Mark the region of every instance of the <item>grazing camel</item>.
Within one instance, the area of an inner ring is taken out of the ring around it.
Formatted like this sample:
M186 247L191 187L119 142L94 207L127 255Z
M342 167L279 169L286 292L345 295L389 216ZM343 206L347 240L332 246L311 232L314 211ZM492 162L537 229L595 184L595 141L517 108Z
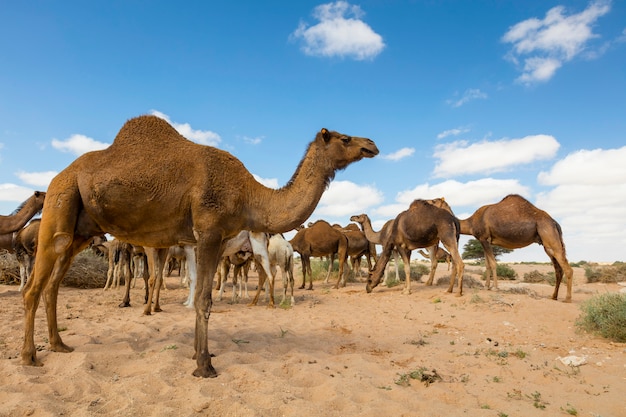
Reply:
M436 247L435 258L437 262L442 261L446 262L448 267L448 270L450 270L450 265L452 258L450 254L444 249L437 245ZM431 260L431 254L425 252L421 249L417 251L425 258Z
M46 193L41 191L35 191L34 194L18 206L11 215L5 216L0 214L0 235L9 234L17 231L23 228L30 219L37 214L40 213L44 205Z
M332 263L332 255L337 254L339 261L339 275L334 288L338 288L341 280L343 286L345 286L345 277L343 274L344 264L347 258L348 246L348 241L346 236L341 232L332 227L329 223L323 220L319 220L310 226L297 232L296 234L289 242L295 251L301 255L303 279L300 289L304 289L305 287L307 272L309 275L309 283L308 290L313 290L313 280L310 262L310 257L331 256Z
M373 141L323 129L317 133L289 182L281 189L271 189L257 182L241 162L225 151L191 142L183 137L166 121L155 116L140 116L126 122L109 148L83 154L53 179L48 188L39 235L39 247L31 279L24 292L24 342L21 352L21 363L25 365L42 365L37 358L34 339L36 310L43 295L47 317L50 350L69 353L73 349L65 344L58 332L57 303L59 286L75 255L87 245L91 237L107 232L127 242L149 248L167 248L175 244L197 244L197 285L194 302L196 312L194 354L197 366L192 375L199 377L217 377L208 347L208 324L212 303L212 284L219 261L224 251L224 241L238 234L242 229L276 233L292 230L310 216L336 172L361 159L374 157L380 152Z
M440 240L451 254L453 259L453 267L448 292L452 292L456 277L459 282L459 291L458 296L462 296L463 284L463 275L464 265L458 250L458 243L460 228L458 219L446 210L440 208L425 200L415 200L408 209L400 213L393 222L391 230L383 244L383 251L369 277L366 289L369 293L378 285L393 248L397 249L403 259L406 276L404 294L410 294L411 290L410 269L410 257L412 249L435 247Z
M389 236L394 219L388 220L378 232L375 232L372 227L370 217L366 214L360 214L358 215L354 215L350 217L350 221L356 222L361 225L361 227L367 239L374 244L382 244L387 238ZM396 279L400 279L398 268L399 262L399 255L396 249L392 249L392 255L394 258L395 273ZM384 274L383 284L386 284L388 279L388 272L389 264L387 264Z
M496 245L509 249L516 249L525 247L533 243L537 243L543 246L555 269L556 284L552 299L557 299L561 281L564 275L567 281L567 293L565 302L571 302L573 270L568 262L560 225L546 212L536 207L521 196L512 194L505 197L498 203L483 206L478 209L468 218L460 221L461 233L474 236L480 242L484 249L486 264L486 286L490 289L490 277L494 278L494 286L497 290L496 260L491 245Z
M291 295L291 306L295 306L294 287L293 262L293 248L289 242L285 239L283 235L279 233L271 236L269 240L268 250L271 274L270 280L274 281L277 271L277 267L281 268L281 273L283 280L283 297L280 304L284 304L286 299L288 286L290 287ZM259 271L259 281L256 295L250 305L256 305L261 291L264 285L264 281L267 277L263 269ZM268 296L273 300L273 293ZM275 287L273 282L270 285L271 288ZM266 292L266 299L268 295L269 289ZM272 300L270 306L274 305Z

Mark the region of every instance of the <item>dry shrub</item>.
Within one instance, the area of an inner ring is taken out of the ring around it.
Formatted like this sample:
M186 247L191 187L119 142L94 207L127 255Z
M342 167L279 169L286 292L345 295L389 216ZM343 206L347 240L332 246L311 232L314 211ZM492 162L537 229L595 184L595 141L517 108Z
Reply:
M530 283L540 283L546 281L546 276L537 270L532 271L524 274L523 278L523 282Z
M593 283L597 282L606 283L614 283L624 281L626 280L626 264L622 262L617 262L612 265L608 266L589 265L585 266L585 274L588 283Z
M66 275L63 280L62 285L69 287L84 288L103 288L106 281L108 267L108 263L106 259L100 256L96 255L90 250L85 250L78 254L73 261ZM19 285L20 281L19 270L19 265L14 255L6 252L0 254L0 283L7 285Z
M63 280L62 285L69 287L82 288L103 288L106 282L108 267L108 262L104 257L96 255L90 250L84 250L76 256Z
M19 265L14 255L9 253L5 250L2 250L0 254L0 284L11 285L19 285L20 282Z
M478 280L471 276L464 274L463 277L463 284L464 288L484 288L484 284ZM436 282L436 286L443 285L449 285L451 276L449 275L438 278ZM458 286L458 281L454 284Z

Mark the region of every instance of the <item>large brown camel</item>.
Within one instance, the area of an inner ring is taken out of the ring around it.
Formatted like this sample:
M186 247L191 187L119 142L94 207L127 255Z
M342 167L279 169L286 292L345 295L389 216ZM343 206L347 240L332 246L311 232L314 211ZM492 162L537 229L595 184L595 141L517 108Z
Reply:
M34 337L35 316L42 294L45 299L50 349L59 352L71 352L72 348L63 343L58 331L57 316L57 301L59 286L75 255L87 245L92 236L107 232L127 242L149 248L167 248L176 244L197 244L197 285L194 302L196 312L194 354L197 366L192 375L200 377L215 377L217 373L212 365L208 345L208 323L211 311L213 278L223 251L223 242L243 230L278 233L292 230L311 215L336 171L364 158L374 157L379 151L373 141L323 129L317 133L289 182L278 190L266 187L255 180L241 162L225 151L197 144L186 139L164 120L154 116L142 116L127 121L109 148L82 155L54 178L48 188L39 235L39 247L32 275L24 292L25 324L21 362L26 365L42 365L37 358Z
M339 275L334 288L339 288L340 281L345 287L345 276L343 275L344 265L347 258L348 244L347 237L341 232L332 227L329 223L323 220L318 220L309 227L299 230L296 234L289 242L292 246L294 251L298 252L301 256L303 280L300 289L305 289L306 277L308 273L309 277L309 283L308 290L313 290L313 281L310 257L330 256L332 263L332 255L337 254L339 262Z
M46 193L39 191L35 191L34 194L21 204L16 209L11 215L5 216L0 214L0 235L5 234L12 233L19 230L24 227L29 220L35 215L41 212L44 204Z
M392 224L391 232L383 244L383 251L370 275L366 288L368 293L378 285L393 248L397 249L403 259L406 276L404 294L410 294L411 290L410 269L410 261L411 251L418 248L429 248L437 245L440 240L453 257L453 267L448 292L452 292L456 278L459 282L459 296L462 296L464 265L458 250L458 242L460 231L459 222L454 215L445 210L440 208L425 200L415 200L410 206L408 210L402 212L397 216Z
M388 220L378 232L374 231L369 217L367 214L351 215L350 220L361 225L361 227L367 239L374 245L378 244L382 245L384 241L386 241L391 232L391 230L394 219ZM396 279L400 279L398 268L399 262L399 255L396 249L393 249L391 254L394 258L394 262L396 277ZM383 283L387 283L388 273L388 269L389 263L385 269Z
M496 260L491 245L496 245L509 249L519 249L535 243L542 244L553 265L555 270L556 283L552 299L557 300L560 285L563 277L567 280L567 293L565 302L571 302L573 270L568 262L560 225L546 212L536 207L524 198L518 195L507 195L499 203L482 206L478 209L468 218L460 221L461 233L474 236L483 246L486 262L486 286L490 289L490 277L494 278L494 286L497 290Z

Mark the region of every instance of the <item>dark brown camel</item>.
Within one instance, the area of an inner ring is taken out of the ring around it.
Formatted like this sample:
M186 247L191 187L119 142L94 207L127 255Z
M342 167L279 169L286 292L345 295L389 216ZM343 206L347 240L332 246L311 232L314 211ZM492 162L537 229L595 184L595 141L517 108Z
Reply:
M482 206L468 218L460 221L461 233L474 236L483 246L486 262L486 286L490 289L490 277L494 277L494 286L497 290L496 260L491 245L496 245L509 249L518 249L536 243L543 246L555 269L556 284L552 299L557 299L561 281L564 275L567 282L567 293L565 302L571 302L573 270L568 262L560 225L546 212L537 208L524 198L518 195L508 195L496 204Z
M348 240L348 255L350 258L352 269L354 276L357 277L360 273L361 258L365 256L368 267L368 272L372 267L372 259L376 260L376 252L375 245L369 242L363 231L354 223L351 223L344 227L337 225L333 225L333 227L342 232Z
M391 232L383 244L383 251L370 275L366 288L368 293L378 285L393 248L397 249L403 259L406 277L404 293L409 295L411 291L410 274L410 257L412 249L433 247L440 241L452 255L454 268L451 275L448 291L452 293L456 277L459 282L459 296L462 296L463 284L463 275L464 265L458 250L458 241L460 232L459 221L449 212L436 206L425 200L415 200L406 211L401 212L393 222Z
M39 191L35 191L34 194L21 204L18 207L11 215L5 216L0 214L0 235L12 233L19 230L24 227L29 220L35 215L41 212L44 204L46 193Z
M329 223L323 220L318 220L309 227L299 230L296 234L289 242L295 251L301 255L303 280L300 289L305 288L306 279L307 273L309 276L309 283L308 290L313 290L313 280L310 262L310 257L331 256L337 254L339 261L339 273L337 282L333 288L339 288L340 281L345 287L345 277L343 276L344 264L347 258L348 246L348 241L345 235L341 232L332 227Z
M57 352L71 352L72 348L63 343L57 325L57 301L59 286L75 255L87 246L92 237L107 232L122 240L149 248L167 248L176 244L197 244L197 285L194 304L196 311L194 353L197 365L192 374L199 377L215 377L217 373L212 365L208 345L208 321L211 313L213 279L222 253L224 240L237 235L242 229L276 233L289 231L299 225L311 215L336 171L364 158L374 157L379 152L373 141L322 129L311 143L291 180L284 187L277 190L266 187L255 180L241 162L225 151L197 144L186 139L164 120L154 116L142 116L130 120L124 124L110 147L82 155L54 178L48 188L40 230L38 251L33 272L24 292L25 326L21 362L26 365L42 365L37 358L34 338L35 328L35 314L42 296L45 300L50 349Z

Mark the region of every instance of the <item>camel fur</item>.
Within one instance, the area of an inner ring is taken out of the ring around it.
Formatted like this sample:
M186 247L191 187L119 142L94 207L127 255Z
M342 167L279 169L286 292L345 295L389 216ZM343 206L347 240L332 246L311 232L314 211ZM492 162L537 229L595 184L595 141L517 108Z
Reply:
M86 153L78 158L52 180L47 191L39 236L39 246L33 272L24 292L24 342L21 352L21 363L25 365L40 365L34 340L36 313L42 294L45 300L50 350L58 352L72 352L72 348L66 345L59 334L57 319L57 302L59 286L75 255L87 246L92 237L106 232L130 243L150 248L167 248L176 244L197 244L197 282L194 299L196 313L194 346L196 365L193 375L199 377L215 377L217 373L211 362L211 355L208 348L208 323L211 311L213 278L224 250L224 242L243 230L277 233L290 231L310 216L336 171L364 158L374 157L379 151L373 141L322 129L308 147L304 157L289 182L278 190L260 185L240 161L227 152L187 140L164 120L155 116L142 116L126 121L110 147L103 150ZM162 276L162 265L156 274Z

